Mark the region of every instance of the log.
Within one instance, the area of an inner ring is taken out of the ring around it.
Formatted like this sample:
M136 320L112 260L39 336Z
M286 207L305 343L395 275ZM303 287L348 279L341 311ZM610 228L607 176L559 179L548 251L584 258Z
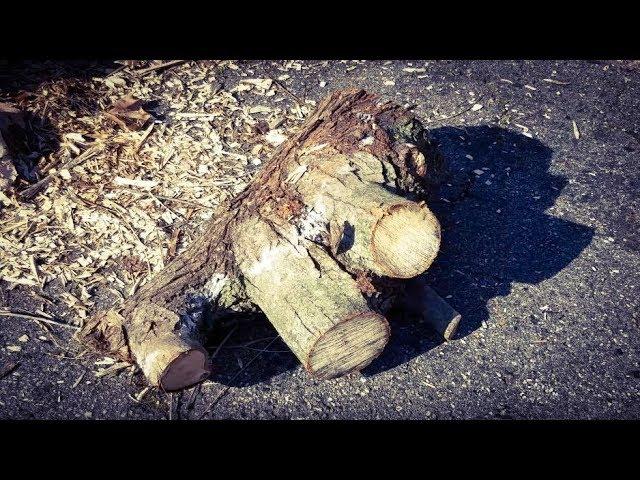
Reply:
M385 318L370 309L355 280L346 272L342 270L326 251L316 244L300 241L295 228L275 231L262 220L255 218L244 224L238 239L234 246L249 297L258 305L275 327L282 338L301 361L307 370L320 378L331 378L362 368L380 353L389 338L389 327Z
M442 159L417 120L404 109L359 89L335 91L321 102L296 135L281 145L266 165L237 197L224 204L193 243L117 309L98 314L87 322L78 335L87 345L139 364L151 384L173 391L198 382L208 376L209 366L201 343L205 306L210 322L230 313L261 309L307 370L318 378L331 378L361 369L378 356L389 339L389 328L381 299L389 297L378 278L411 278L427 269L437 254L440 242L440 225L425 203L413 201L439 180Z
M425 271L435 258L440 245L440 227L436 218L424 204L409 201L388 189L389 173L385 179L385 168L393 167L366 152L355 152L348 156L341 154L327 157L322 154L324 148L309 155L301 152L298 162L300 166L293 172L303 172L301 177L288 181L297 192L307 212L296 220L302 236L315 241L322 232L337 233L327 240L338 261L349 266L396 278L411 278Z

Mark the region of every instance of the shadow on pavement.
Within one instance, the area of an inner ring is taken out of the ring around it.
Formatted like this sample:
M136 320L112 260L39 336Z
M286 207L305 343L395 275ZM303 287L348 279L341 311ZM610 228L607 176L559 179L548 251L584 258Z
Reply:
M508 295L514 282L534 285L557 274L582 252L590 243L594 233L592 228L551 216L544 212L553 205L568 181L563 177L549 172L553 151L539 141L507 129L491 126L475 126L466 128L444 127L429 131L445 156L448 178L428 203L440 221L443 230L441 250L435 262L425 275L433 287L443 298L449 295L448 302L461 313L463 318L455 338L460 338L470 334L490 319L486 302L495 297ZM364 371L365 375L372 375L404 363L442 342L427 327L397 312L390 320L392 331L391 341L381 356Z

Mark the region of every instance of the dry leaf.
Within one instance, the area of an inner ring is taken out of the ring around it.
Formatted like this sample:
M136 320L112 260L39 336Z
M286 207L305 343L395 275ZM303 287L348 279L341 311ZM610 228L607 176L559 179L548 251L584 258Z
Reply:
M141 130L147 122L152 118L150 114L145 111L142 107L142 101L131 95L128 95L116 102L112 108L106 112L111 118L115 119L117 123L129 130Z

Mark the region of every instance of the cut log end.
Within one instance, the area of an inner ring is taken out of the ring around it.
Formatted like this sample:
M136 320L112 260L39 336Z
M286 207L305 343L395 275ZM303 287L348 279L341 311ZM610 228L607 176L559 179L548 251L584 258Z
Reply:
M194 349L182 353L167 366L160 378L159 385L164 391L174 391L189 387L207 379L210 375L210 370L208 366L207 356L202 350Z
M443 336L446 341L451 341L457 331L460 322L462 318L460 314L456 312L451 321L447 326L444 331Z
M446 341L450 341L455 335L462 318L460 314L431 288L422 276L412 280L407 284L402 301L403 306L408 313L416 315L429 325L432 329L442 336Z
M396 278L412 278L427 270L437 255L440 245L441 230L439 222L433 214L426 206L408 202L407 203L395 204L388 207L373 227L371 246L373 256L379 269L382 274Z
M371 312L365 312L347 319L341 322L326 332L316 341L307 358L306 367L311 374L320 379L328 379L338 377L354 371L358 371L370 364L381 353L389 338L390 330L387 320L381 315Z
M132 345L135 357L143 372L152 384L157 386L166 391L174 391L194 385L208 378L210 374L208 355L203 348L170 333L162 336Z

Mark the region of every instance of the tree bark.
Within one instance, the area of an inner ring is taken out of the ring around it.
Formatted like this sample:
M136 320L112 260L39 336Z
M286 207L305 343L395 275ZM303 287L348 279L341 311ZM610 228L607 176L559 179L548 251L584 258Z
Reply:
M389 327L383 315L389 292L385 292L383 277L410 278L426 270L436 256L440 241L440 224L424 203L412 201L440 179L441 159L419 122L404 109L359 89L336 91L322 101L297 134L283 144L242 193L220 208L201 235L187 248L118 309L95 316L79 333L80 338L91 346L137 362L151 383L169 391L199 382L209 374L206 353L200 345L204 304L214 317L260 307L308 371L321 378L330 378L363 368L381 352L389 337Z

